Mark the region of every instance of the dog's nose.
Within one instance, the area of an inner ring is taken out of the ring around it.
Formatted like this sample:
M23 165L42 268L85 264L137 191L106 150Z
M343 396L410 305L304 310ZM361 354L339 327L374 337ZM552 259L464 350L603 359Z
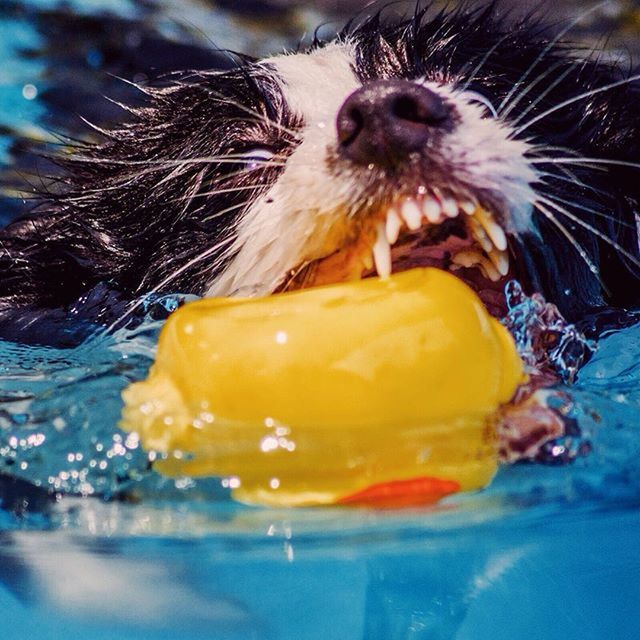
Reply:
M436 129L447 128L451 123L451 111L441 97L428 88L406 80L381 80L367 84L350 95L340 109L337 119L337 131L340 153L357 164L366 165L373 164L383 168L396 166L406 160L410 154L422 150Z

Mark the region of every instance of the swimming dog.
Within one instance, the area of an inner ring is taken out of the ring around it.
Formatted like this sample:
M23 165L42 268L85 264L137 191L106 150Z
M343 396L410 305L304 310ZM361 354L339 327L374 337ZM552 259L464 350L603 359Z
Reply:
M120 126L96 129L101 140L79 144L57 160L63 170L32 213L0 231L0 317L11 327L20 315L58 310L76 314L93 290L105 287L120 299L135 300L144 293L177 291L207 296L258 295L395 272L417 266L434 266L454 272L476 290L493 314L504 314L504 284L517 278L529 292L540 292L571 320L603 306L632 306L640 303L638 226L640 134L639 87L635 78L614 65L581 56L532 20L505 21L493 5L485 9L432 13L427 8L400 22L387 22L378 15L347 26L333 41L316 41L306 50L258 60L238 55L232 70L173 74L169 86L140 86L147 102L141 107L126 107L130 118Z

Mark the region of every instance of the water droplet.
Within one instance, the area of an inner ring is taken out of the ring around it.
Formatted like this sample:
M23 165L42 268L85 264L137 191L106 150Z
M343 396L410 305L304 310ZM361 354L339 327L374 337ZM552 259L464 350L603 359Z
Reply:
M23 86L22 93L23 97L27 100L34 100L38 94L38 90L36 86L32 84L26 84Z

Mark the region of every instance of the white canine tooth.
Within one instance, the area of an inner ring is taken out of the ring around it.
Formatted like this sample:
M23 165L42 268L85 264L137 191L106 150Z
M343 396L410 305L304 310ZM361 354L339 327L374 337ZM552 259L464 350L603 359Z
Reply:
M460 208L465 214L470 215L474 214L478 206L476 203L470 200L464 200L459 203Z
M453 199L445 196L441 199L443 213L449 218L453 218L457 216L459 211L457 202Z
M422 213L418 205L414 200L410 199L403 202L401 209L401 214L410 230L416 230L420 228L422 223L421 221Z
M504 231L500 225L494 221L491 221L489 226L485 228L489 236L498 250L503 251L507 250L507 240L506 235Z
M497 269L501 276L506 276L509 271L509 256L507 252L493 250L487 253L490 260L495 267Z
M391 273L391 248L386 236L385 225L380 221L377 226L377 237L373 249L373 256L376 270L379 276L384 279L388 278Z
M501 226L495 221L490 213L478 208L475 217L482 226L486 233L498 250L503 251L507 250L507 238Z
M402 224L402 220L398 215L395 209L391 208L387 211L386 226L386 237L389 243L389 244L393 245L397 241Z
M422 208L423 212L429 223L434 224L438 224L441 220L442 216L442 212L441 207L439 201L432 197L427 195L424 199L422 204Z
M510 263L509 254L505 252L501 252L497 267L502 276L507 276L509 272L510 268Z

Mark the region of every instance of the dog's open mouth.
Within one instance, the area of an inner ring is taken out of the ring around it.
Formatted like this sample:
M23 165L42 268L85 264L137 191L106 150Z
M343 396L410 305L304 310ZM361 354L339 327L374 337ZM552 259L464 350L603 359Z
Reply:
M504 286L508 280L514 277L510 259L507 237L495 214L476 200L445 195L438 190L424 190L413 197L402 197L364 217L364 221L356 224L342 247L327 256L310 261L295 270L280 290L305 288L375 276L384 277L416 267L434 267L453 272L476 291L489 311L499 317L505 314Z

